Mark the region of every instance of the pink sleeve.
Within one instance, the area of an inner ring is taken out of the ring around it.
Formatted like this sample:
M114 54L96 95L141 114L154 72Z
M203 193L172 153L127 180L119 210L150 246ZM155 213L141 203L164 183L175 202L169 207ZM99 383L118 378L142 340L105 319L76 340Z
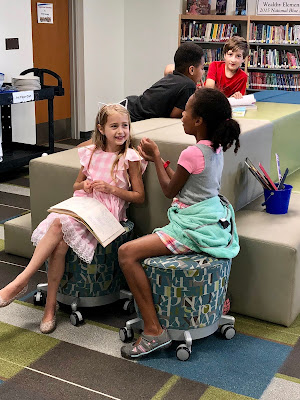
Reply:
M128 161L140 161L142 173L144 173L148 164L148 162L142 158L136 150L131 148L128 148L126 153L125 160L124 159L127 170L128 168Z
M80 163L83 167L83 173L86 174L87 168L90 161L91 156L95 147L94 145L88 145L90 146L79 147L78 150L79 157L80 161Z
M180 165L184 168L191 174L197 174L201 173L204 169L205 165L205 160L202 151L196 146L189 146L187 149L183 150L179 157L178 162L179 166Z

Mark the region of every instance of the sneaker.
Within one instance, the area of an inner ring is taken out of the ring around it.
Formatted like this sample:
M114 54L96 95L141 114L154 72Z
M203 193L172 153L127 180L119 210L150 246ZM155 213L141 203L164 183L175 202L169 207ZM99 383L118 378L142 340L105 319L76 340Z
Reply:
M165 328L162 333L157 336L153 336L141 334L140 341L139 343L127 344L121 348L121 353L122 357L129 359L136 359L151 353L156 350L166 348L170 346L172 341L167 330Z
M231 299L227 298L224 303L223 310L223 315L226 315L230 310L230 305L231 307L230 300Z

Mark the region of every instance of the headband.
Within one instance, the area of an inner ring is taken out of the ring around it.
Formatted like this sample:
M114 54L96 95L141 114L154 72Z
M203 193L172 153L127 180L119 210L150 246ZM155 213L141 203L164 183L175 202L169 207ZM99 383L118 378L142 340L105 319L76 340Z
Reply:
M98 102L98 105L99 111L102 107L107 106L116 105L120 105L126 109L127 111L128 99L126 98L117 103L108 103Z

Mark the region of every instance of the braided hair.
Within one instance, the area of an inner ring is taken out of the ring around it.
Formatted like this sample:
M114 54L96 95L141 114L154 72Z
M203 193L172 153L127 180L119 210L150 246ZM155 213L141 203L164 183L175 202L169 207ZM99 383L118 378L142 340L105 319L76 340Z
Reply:
M240 143L239 141L240 129L239 123L232 118L232 110L229 101L223 93L216 89L203 87L198 89L193 96L192 109L192 116L195 118L202 117L207 129L207 139L213 143L213 149L216 151L221 145L224 152L230 148L234 143L235 147L233 152L237 153Z

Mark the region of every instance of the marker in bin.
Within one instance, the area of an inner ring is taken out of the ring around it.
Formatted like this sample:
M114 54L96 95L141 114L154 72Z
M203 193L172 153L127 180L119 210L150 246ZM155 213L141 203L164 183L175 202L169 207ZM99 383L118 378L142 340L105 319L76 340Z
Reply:
M278 177L278 179L279 183L282 178L281 172L280 165L279 157L277 153L275 153L276 162Z
M288 174L289 170L287 167L286 169L283 176L282 177L278 185L278 190L280 190L284 189L284 183Z

